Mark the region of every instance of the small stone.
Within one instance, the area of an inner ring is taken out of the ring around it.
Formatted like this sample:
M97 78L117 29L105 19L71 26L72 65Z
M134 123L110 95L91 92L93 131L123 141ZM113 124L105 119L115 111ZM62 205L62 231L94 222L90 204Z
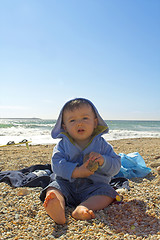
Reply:
M25 189L20 189L17 194L19 196L24 196L29 194L29 190Z
M93 161L89 161L88 166L87 164L87 168L92 172L94 172L98 169L99 165L98 162ZM86 162L89 158L89 154L86 154L84 157L83 162Z
M33 229L30 227L28 227L27 230L30 231Z
M16 220L19 219L19 214L15 214L15 218Z
M160 174L160 166L157 167L158 174Z
M53 235L48 235L47 237L50 239L55 239Z
M129 191L125 188L119 188L121 189L117 189L116 192L123 195L124 194L125 194Z

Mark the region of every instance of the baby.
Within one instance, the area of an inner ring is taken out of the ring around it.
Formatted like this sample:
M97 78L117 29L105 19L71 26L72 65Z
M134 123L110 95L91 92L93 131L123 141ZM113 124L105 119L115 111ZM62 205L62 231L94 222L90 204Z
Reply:
M115 175L119 172L121 165L121 158L113 150L112 146L106 142L101 135L108 132L108 127L104 120L101 117L92 102L83 98L77 98L72 100L71 100L65 104L61 111L55 126L54 127L51 134L53 138L61 138L60 142L54 147L52 159L51 163L52 169L55 174L55 178L42 192L40 197L44 202L43 206L50 217L58 224L65 224L66 220L65 213L65 206L76 207L72 213L72 217L79 220L87 220L95 218L94 211L103 209L113 202L116 197L117 193L109 184L111 177Z

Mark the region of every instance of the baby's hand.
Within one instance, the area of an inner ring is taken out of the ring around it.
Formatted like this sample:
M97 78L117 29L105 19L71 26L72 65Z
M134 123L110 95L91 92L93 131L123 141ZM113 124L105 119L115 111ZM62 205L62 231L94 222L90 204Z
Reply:
M89 161L94 161L92 162L98 163L99 166L102 166L104 162L104 159L101 154L95 152L91 152L89 155Z
M83 162L88 164L86 164L87 169L88 169L92 172L94 172L98 169L99 165L97 161L96 163L93 159L93 162L90 158L90 154L86 154L84 157Z
M90 176L94 174L94 173L98 168L98 167L103 165L104 161L104 159L101 154L94 152L89 153L91 154L86 154L83 160L83 164L79 167L76 167L73 172L72 174L72 178L85 178Z
M95 172L98 168L99 166L103 165L104 161L104 159L101 155L101 154L93 152L89 153L91 154L86 154L84 158L83 162L86 162L87 160L88 164L87 167L90 171Z
M91 171L87 168L88 162L83 163L80 167L76 167L72 173L72 178L85 178L90 176L94 174L95 173Z

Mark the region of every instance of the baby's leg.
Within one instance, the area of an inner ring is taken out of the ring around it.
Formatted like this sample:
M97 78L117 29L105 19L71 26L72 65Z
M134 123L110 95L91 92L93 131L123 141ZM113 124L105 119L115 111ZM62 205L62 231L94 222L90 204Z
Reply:
M78 220L88 220L96 217L93 211L99 210L103 209L113 202L114 199L105 195L96 195L89 198L76 207L77 208L73 211L72 216L73 217Z
M51 218L58 224L65 224L66 220L65 215L65 201L63 196L61 192L55 188L51 187L50 186L47 190L46 197L44 202L43 205L46 211Z

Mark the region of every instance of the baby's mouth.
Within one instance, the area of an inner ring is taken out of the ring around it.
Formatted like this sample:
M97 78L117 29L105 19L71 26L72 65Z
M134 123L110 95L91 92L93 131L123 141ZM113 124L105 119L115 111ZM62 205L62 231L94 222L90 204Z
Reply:
M84 129L78 129L78 133L83 133L84 131Z

